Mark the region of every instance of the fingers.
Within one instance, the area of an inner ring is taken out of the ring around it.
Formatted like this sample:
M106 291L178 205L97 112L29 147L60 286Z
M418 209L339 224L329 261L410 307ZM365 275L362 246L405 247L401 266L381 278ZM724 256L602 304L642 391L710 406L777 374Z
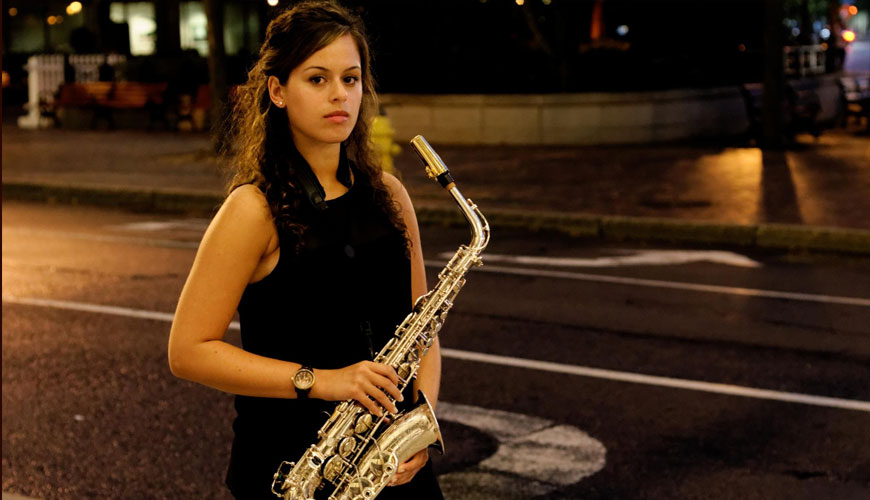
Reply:
M383 408L392 413L398 413L398 410L393 402L389 398L387 394L374 384L370 384L367 388L366 392L368 397L374 399ZM377 416L381 416L380 408L378 408Z
M403 397L397 386L398 377L393 369L387 365L370 362L361 363L359 374L362 376L359 380L358 390L354 397L361 405L374 415L383 416L381 408L395 414L398 410L394 403L390 399L391 395L396 401L402 401Z
M419 470L425 465L428 460L428 450L424 449L410 458L409 460L400 465L396 473L391 480L389 484L391 486L397 486L410 482Z
M381 388L389 393L392 397L398 401L403 401L403 396L399 390L396 384L392 382L389 378L381 376L375 381L375 385Z
M399 381L398 375L393 368L381 363L377 363L371 362L370 365L373 371L387 378L391 381L393 385L398 385Z

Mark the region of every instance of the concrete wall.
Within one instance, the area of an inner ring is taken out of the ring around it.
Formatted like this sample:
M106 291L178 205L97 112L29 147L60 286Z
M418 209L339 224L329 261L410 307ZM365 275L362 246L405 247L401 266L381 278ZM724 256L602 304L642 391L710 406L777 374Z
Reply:
M703 137L735 136L744 133L748 127L745 106L738 86L707 89L682 89L652 92L527 95L427 95L389 94L381 95L381 104L396 131L396 141L406 141L418 134L424 135L430 142L461 144L618 144L645 143ZM822 110L819 117L822 122L832 120L836 113L839 93L834 75L818 79Z

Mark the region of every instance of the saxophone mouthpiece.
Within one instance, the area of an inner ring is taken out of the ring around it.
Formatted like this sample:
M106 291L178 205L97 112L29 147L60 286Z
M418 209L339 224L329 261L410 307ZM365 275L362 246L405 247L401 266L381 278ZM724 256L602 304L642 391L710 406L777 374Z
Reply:
M430 178L436 180L446 189L451 189L454 181L448 169L439 156L429 144L423 136L417 134L410 142L415 151L424 163L427 174Z

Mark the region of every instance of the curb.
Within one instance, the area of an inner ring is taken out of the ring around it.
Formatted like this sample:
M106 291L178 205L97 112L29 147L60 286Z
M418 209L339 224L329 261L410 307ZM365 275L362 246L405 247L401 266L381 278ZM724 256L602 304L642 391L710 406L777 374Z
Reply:
M831 253L870 256L870 230L783 224L767 224L747 225L674 219L499 209L492 209L485 214L492 227L511 228L535 231L552 231L578 238L593 238L609 241L623 241L726 245L767 250L783 250L794 252ZM141 190L117 187L67 186L13 182L2 184L3 199L13 200L108 207L159 213L177 213L213 215L223 201L223 195L164 190ZM421 223L465 226L466 222L460 210L450 204L424 203L416 207L417 218Z
M119 208L136 211L163 213L206 213L213 214L221 206L224 196L208 193L193 193L185 191L132 189L112 186L78 186L39 184L19 182L11 182L2 184L2 194L4 199L12 200Z

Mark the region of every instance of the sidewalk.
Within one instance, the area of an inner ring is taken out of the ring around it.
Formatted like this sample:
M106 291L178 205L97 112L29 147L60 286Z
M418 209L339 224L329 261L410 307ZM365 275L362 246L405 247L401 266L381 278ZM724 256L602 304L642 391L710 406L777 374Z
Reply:
M577 236L621 240L731 245L759 248L843 252L870 256L870 138L855 124L849 129L826 130L816 142L808 136L793 150L770 153L747 147L685 144L583 147L493 146L475 147L432 144L453 174L461 191L480 206L496 232L500 226L555 230ZM4 199L47 200L210 215L221 201L224 177L211 153L207 135L160 132L44 130L28 131L3 125L2 174ZM422 164L409 145L404 143L395 164L416 206L421 222L463 223L457 207L433 181L426 179Z

